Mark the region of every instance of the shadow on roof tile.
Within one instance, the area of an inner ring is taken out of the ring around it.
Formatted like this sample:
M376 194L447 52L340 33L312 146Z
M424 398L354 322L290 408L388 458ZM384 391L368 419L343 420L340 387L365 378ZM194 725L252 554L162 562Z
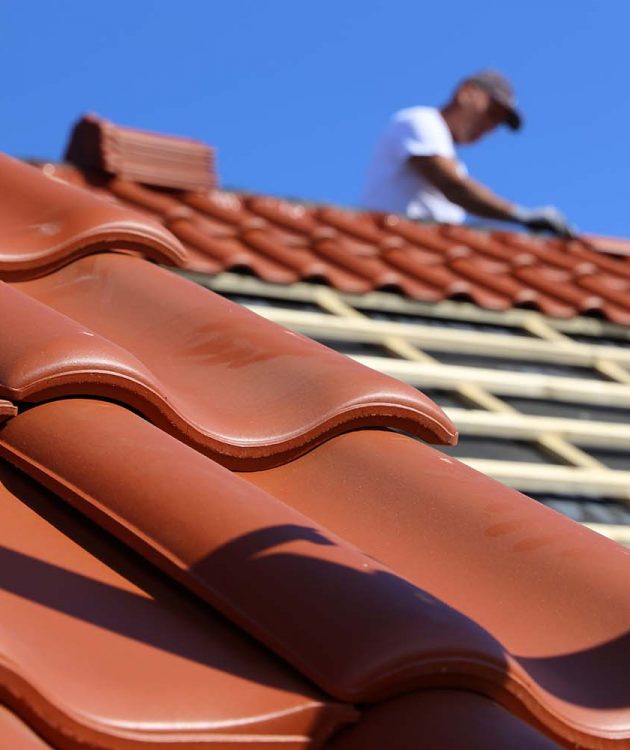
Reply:
M352 708L333 703L207 607L202 607L113 541L3 463L0 468L0 597L3 616L0 650L0 691L7 702L55 746L66 748L97 747L109 750L158 746L196 749L220 745L278 747L279 737L304 737L303 748L310 737L316 747L341 725L356 717Z
M420 747L435 750L560 750L560 746L494 702L474 693L456 690L426 690L409 694L370 708L366 711L357 725L341 732L331 743L330 750L416 750Z

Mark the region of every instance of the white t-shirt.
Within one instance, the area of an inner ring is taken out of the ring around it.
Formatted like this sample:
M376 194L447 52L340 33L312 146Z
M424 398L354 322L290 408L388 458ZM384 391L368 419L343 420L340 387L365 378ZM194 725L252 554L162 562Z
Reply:
M411 219L426 219L444 223L461 224L465 218L465 211L459 206L451 202L436 188L424 179L420 173L409 164L409 156L441 156L455 159L456 155L452 136L439 110L429 107L414 107L401 110L394 115L377 144L367 175L360 204L367 209L405 214ZM465 166L458 161L459 173L466 174Z

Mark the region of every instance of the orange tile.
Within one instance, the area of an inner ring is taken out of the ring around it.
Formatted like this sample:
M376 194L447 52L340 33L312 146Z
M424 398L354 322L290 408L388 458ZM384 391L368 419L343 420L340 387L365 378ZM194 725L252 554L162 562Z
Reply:
M21 276L43 274L77 257L104 250L113 246L138 250L150 258L169 265L184 265L185 251L176 238L161 226L139 213L127 210L81 189L51 178L35 168L0 154L0 278L15 278Z
M269 470L245 473L241 476L347 540L418 587L482 626L505 650L504 672L475 690L498 700L527 718L541 723L567 743L589 748L622 747L630 743L630 650L628 643L630 569L627 551L530 499L405 436L381 432L356 432L335 438L289 464ZM465 680L459 685L473 689Z
M7 701L56 747L125 750L130 747L158 747L192 750L219 746L250 747L253 742L269 748L285 747L306 749L310 736L318 747L337 726L355 718L352 710L332 702L215 613L154 572L146 564L62 504L59 499L43 491L4 463L0 464L0 607L2 611L0 690ZM2 736L3 747L13 749Z
M138 258L117 254L103 254L80 260L40 279L0 286L0 307L12 326L0 348L0 397L41 399L57 395L91 394L118 399L143 412L154 423L226 464L237 466L282 461L341 431L368 426L400 427L431 441L454 442L456 430L440 409L415 389L365 367L302 336L292 333L197 285Z
M332 696L348 701L374 700L425 683L431 676L449 674L456 685L469 677L472 684L502 672L504 655L497 643L468 618L407 581L317 523L162 432L122 407L94 400L63 400L35 407L16 418L0 431L2 454L150 560L285 659Z

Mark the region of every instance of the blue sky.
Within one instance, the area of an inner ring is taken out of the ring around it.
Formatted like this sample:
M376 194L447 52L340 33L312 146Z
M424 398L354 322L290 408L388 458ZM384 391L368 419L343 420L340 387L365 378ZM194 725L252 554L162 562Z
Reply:
M319 0L309 3L284 0L180 0L176 2L140 0L89 2L85 0L0 0L2 110L0 149L17 156L60 158L70 125L83 112L90 110L121 124L196 137L216 146L222 184L251 190L355 205L371 147L391 112L413 104L440 104L460 77L481 67L496 67L513 79L526 119L526 127L518 136L504 130L460 152L471 173L507 198L527 205L556 204L583 231L630 236L630 211L628 206L630 97L628 93L630 4L625 0L496 2L473 0L428 3L417 0Z

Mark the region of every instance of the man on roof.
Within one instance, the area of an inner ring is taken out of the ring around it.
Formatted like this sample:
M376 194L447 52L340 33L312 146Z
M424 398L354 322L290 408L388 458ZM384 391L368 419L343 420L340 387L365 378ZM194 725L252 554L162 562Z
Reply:
M363 207L373 210L401 213L412 219L457 224L464 222L466 212L488 219L515 222L535 231L548 231L561 236L571 235L570 227L561 213L551 206L530 209L512 203L498 196L485 186L468 176L465 166L457 159L455 145L473 144L502 124L517 132L522 124L522 116L517 107L512 86L504 76L494 71L481 71L460 83L447 104L440 109L420 106L401 110L394 114L378 143L368 171L361 201Z

